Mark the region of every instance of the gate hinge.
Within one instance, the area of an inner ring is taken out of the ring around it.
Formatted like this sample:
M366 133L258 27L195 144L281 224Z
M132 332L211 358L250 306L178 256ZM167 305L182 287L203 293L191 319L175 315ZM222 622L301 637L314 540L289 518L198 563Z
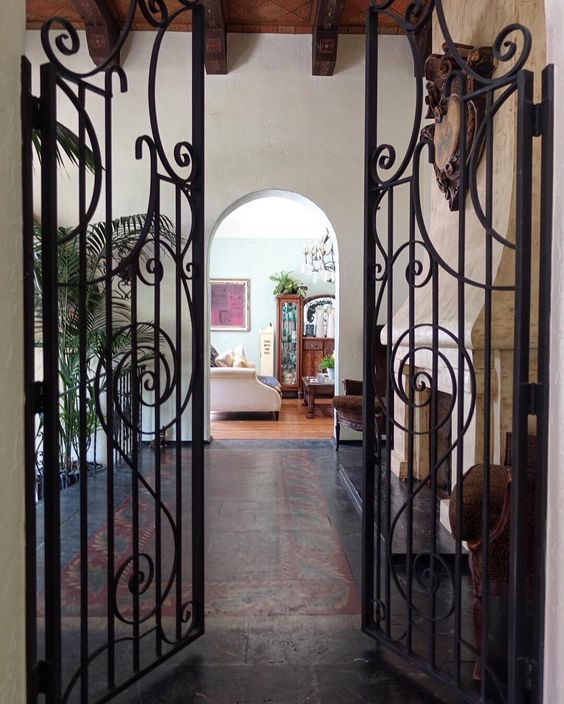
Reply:
M527 691L532 691L536 685L537 663L534 659L524 657L520 658L521 670L523 687Z
M541 397L542 385L535 383L531 383L525 385L527 403L526 403L528 415L538 415L539 404Z
M36 694L44 694L48 695L50 690L50 685L51 665L46 661L41 659L36 662L33 668L34 681Z
M33 414L43 413L45 410L45 383L42 381L36 381L31 384L30 397L30 401Z
M541 103L532 104L532 109L533 113L532 118L532 124L533 136L538 137L542 136L544 133L544 102L539 102Z

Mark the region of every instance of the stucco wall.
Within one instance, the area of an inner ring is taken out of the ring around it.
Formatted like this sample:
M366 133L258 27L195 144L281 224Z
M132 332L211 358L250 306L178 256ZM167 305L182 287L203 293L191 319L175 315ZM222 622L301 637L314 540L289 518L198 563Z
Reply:
M562 654L564 650L564 609L562 595L564 591L564 477L562 466L564 455L564 435L562 431L564 414L564 45L562 39L564 32L564 6L561 0L546 0L545 5L546 12L548 60L555 64L555 88L556 102L555 125L555 154L553 280L551 340L551 402L550 407L547 536L546 630L545 649L545 690L544 701L548 704L564 701L564 670L562 666Z
M24 48L24 21L25 3L21 0L3 0L0 28L0 121L2 128L0 135L0 302L0 387L1 391L0 414L0 560L2 571L0 586L0 703L15 704L25 701L24 564L23 398L22 357L22 278L20 192L19 60Z
M560 466L564 457L564 435L561 430L564 407L564 80L564 7L561 0L546 0L548 56L556 65L556 162L553 271L551 428L548 515L548 559L545 688L545 703L561 702L564 689L564 670L560 663L564 645L564 609L560 606L564 585L564 477ZM0 559L3 566L3 578L0 584L0 683L0 702L23 702L24 655L23 644L23 497L21 416L13 410L21 409L21 352L16 334L0 336L2 404L0 408L0 476L3 488L0 494ZM10 300L10 305L0 305L2 329L18 330L21 318L20 297L19 193L17 100L19 92L17 78L22 39L24 4L22 0L4 0L0 34L2 49L0 60L0 112L3 128L0 139L0 292L3 301ZM334 226L352 234L347 262L359 261L361 252L362 173L361 160L353 166L349 164L336 184L345 201L350 192L346 185L352 174L356 190L348 215L345 206L330 203L335 191L321 199L329 204L328 214L341 209ZM286 58L303 72L302 80L311 82L312 94L331 93L340 74L333 79L311 79L308 75L310 38L304 38ZM210 214L207 221L209 227L225 205L246 191L263 188L270 178L246 175L240 189L233 184L224 195L208 203ZM362 102L361 43L348 44L352 38L340 37L340 61L344 60L345 74L350 75L352 62L358 75L353 83L356 100ZM359 369L360 327L348 321L342 331L349 339L344 357L347 371ZM344 141L354 151L362 148L362 118L360 109L353 135L349 135L346 109L337 121L337 141ZM261 39L230 38L231 47L236 49L238 71L255 61L248 48ZM297 95L294 85L281 76L278 85L282 100ZM208 96L213 96L212 81L226 81L226 99L237 90L230 78L218 77L208 80ZM361 286L351 281L347 299L356 305ZM330 162L339 171L333 136L329 142ZM304 194L324 193L324 186L309 184ZM229 159L234 171L244 171L232 150ZM329 100L335 111L340 100L336 93ZM251 107L257 109L260 93L257 88ZM30 51L38 56L36 39L31 39ZM310 157L308 149L299 156L302 163ZM272 185L289 187L296 184L275 181ZM261 61L258 57L252 73L256 73ZM397 84L398 77L391 74L389 82ZM253 132L251 121L243 133ZM247 124L240 115L237 125ZM289 162L288 153L279 157ZM270 169L265 169L264 176L272 175ZM277 106L269 103L274 115ZM300 184L307 180L302 173Z
M230 74L206 77L206 199L205 224L207 237L224 209L248 193L271 188L293 191L307 197L323 210L333 226L339 243L340 277L338 294L340 302L338 369L340 378L360 378L362 361L362 282L364 125L364 36L340 36L336 75L330 78L311 76L311 36L280 35L233 35L229 35ZM143 211L147 201L147 164L134 159L135 137L150 132L146 105L146 73L154 35L142 31L133 36L123 64L129 79L129 93L115 99L115 215ZM400 148L410 135L414 85L411 62L405 37L381 37L381 85L388 98L382 102L380 131L381 141L390 140ZM188 134L189 106L183 57L187 57L192 36L174 33L165 40L158 76L159 119L165 144L169 148ZM61 222L76 223L76 193L72 177L62 173L59 179L61 195ZM38 32L28 32L26 52L36 67L43 59ZM103 107L100 101L88 104L95 123L99 125ZM59 114L71 127L76 123L63 103ZM407 223L407 208L396 216ZM87 56L77 62L90 65Z

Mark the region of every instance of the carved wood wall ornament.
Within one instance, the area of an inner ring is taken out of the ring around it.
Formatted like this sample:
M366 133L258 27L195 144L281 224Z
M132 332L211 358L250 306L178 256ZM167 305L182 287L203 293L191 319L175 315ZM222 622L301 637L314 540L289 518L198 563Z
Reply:
M434 144L435 152L434 168L439 188L445 195L451 211L459 210L459 196L461 171L462 167L460 156L461 120L460 80L464 80L464 94L470 94L479 87L476 80L470 76L453 79L449 98L445 94L445 86L451 74L460 70L459 66L444 44L443 48L444 54L431 54L425 63L427 118L433 118L435 123L426 127L421 131L421 138ZM485 117L486 105L486 98L482 96L465 101L466 123L465 128L466 162L463 168L467 169L479 128ZM468 45L456 44L457 48L461 56L474 71L485 78L491 78L495 67L495 61L491 47L476 48ZM477 147L480 151L479 160L484 147L483 138Z

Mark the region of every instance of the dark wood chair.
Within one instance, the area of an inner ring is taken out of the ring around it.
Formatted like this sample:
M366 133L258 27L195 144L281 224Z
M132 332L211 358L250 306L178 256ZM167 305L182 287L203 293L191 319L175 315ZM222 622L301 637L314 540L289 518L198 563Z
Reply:
M334 397L333 402L333 407L336 413L335 428L336 450L339 450L340 438L340 430L341 426L347 427L359 432L363 432L363 415L362 411L363 403L362 381L346 379L343 381L344 391L344 395ZM375 426L377 430L383 431L384 419L384 414L378 402L375 409Z
M482 598L483 574L482 507L484 484L483 464L476 464L465 473L462 483L462 499L461 524L457 526L457 491L454 487L449 504L449 516L452 534L467 542L474 600L473 611L475 646L478 653L474 670L474 679L481 679L480 666ZM509 574L510 539L512 443L511 434L507 432L504 465L490 465L489 474L490 506L488 563L489 593L493 596L506 597L508 592ZM525 517L525 532L527 544L525 551L525 590L529 599L533 596L535 557L534 546L535 502L536 436L528 436L527 491Z
M335 428L336 450L339 450L341 426L347 427L359 432L363 432L363 415L362 411L363 401L363 382L359 380L345 379L343 383L344 389L344 395L335 396L333 400L333 407L335 411ZM387 357L387 347L380 342L380 336L383 326L378 326L376 330L374 359L375 379L376 391L380 398L385 398L386 392ZM375 416L375 425L377 432L384 433L385 418L380 404L376 401Z

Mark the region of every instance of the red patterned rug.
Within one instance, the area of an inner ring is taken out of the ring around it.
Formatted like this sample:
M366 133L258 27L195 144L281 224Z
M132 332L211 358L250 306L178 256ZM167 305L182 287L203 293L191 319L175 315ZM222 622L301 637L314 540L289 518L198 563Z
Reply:
M360 609L358 593L337 532L332 524L328 507L308 450L262 451L261 462L247 462L233 454L217 452L213 454L206 470L206 610L207 614L237 616L247 615L322 614L358 614ZM133 569L130 558L133 554L132 501L128 497L114 511L114 546L115 574L123 567L116 580L118 613L129 620L133 613L132 581ZM144 593L140 599L141 617L155 606L154 556L155 552L155 503L144 489L139 496L139 551ZM107 612L107 525L103 522L88 540L88 604L90 617L105 616ZM80 554L76 554L62 567L62 616L73 617L80 615ZM174 560L172 533L167 521L162 519L161 589L165 591ZM163 616L173 616L177 610L173 588L162 609ZM190 575L184 572L182 601L189 600L191 591ZM172 462L170 462L165 484L172 479ZM183 555L184 569L189 569L189 555Z

